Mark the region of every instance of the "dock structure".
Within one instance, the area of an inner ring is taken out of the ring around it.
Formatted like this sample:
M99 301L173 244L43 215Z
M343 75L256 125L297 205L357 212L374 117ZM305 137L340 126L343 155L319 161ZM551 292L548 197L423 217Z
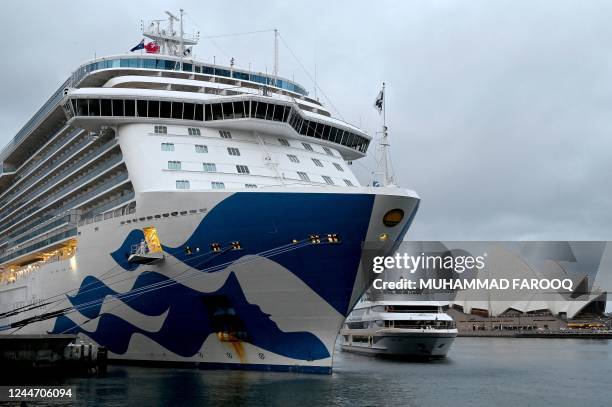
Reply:
M12 372L28 373L49 370L65 373L80 372L90 374L105 374L107 366L107 352L105 348L91 344L77 343L77 336L70 334L40 334L36 335L0 335L0 365L9 367Z
M457 324L458 336L463 337L505 337L528 338L591 338L608 339L612 338L612 319L606 317L594 316L589 319L573 320L569 321L549 313L537 313L518 315L487 316L475 314L466 314L452 308L447 311Z

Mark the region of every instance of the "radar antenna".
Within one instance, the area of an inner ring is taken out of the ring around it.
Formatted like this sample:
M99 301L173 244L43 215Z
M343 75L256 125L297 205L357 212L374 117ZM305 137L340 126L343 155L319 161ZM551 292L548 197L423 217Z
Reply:
M143 29L143 35L152 40L160 47L160 54L178 57L181 59L181 64L180 69L182 70L182 59L191 52L187 53L186 47L198 45L199 37L199 32L194 35L187 36L184 32L183 21L184 10L180 8L180 17L175 16L172 12L166 11L169 19L163 20L152 20ZM175 32L174 23L179 22L179 32ZM162 24L166 22L165 26Z

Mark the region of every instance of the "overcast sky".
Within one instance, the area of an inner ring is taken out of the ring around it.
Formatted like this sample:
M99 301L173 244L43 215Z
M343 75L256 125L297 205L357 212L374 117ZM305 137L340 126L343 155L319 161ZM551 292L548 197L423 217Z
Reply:
M374 134L380 125L380 117L371 105L383 81L387 83L387 117L391 135L393 161L400 185L418 191L423 201L408 238L428 240L495 239L612 240L612 2L608 1L466 1L242 1L220 2L196 1L100 1L4 1L0 20L3 60L0 66L0 144L5 144L79 64L95 56L123 53L141 40L140 21L164 17L164 10L186 9L186 31L199 30L203 36L278 28L282 36L313 76L316 63L318 83L344 118ZM273 60L273 34L260 34L201 41L195 52L197 59L227 64L233 56L238 67L271 72ZM280 48L280 75L298 80L312 92L313 84L283 44ZM355 162L353 168L367 184L375 160L370 158ZM331 104L319 93L322 103Z

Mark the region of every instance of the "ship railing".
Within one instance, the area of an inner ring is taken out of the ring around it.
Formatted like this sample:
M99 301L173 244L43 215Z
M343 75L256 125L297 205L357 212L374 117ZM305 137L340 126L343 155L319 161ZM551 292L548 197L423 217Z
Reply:
M130 253L130 255L144 255L149 254L150 250L147 243L143 239L139 244L135 244L131 246Z
M81 219L78 223L78 226L83 226L87 224L98 222L102 220L106 220L115 217L119 217L134 213L136 208L131 207L122 209L119 213L116 209L103 213L109 209L117 207L133 199L135 195L133 190L129 192L119 197L96 209L97 215L87 214L83 215Z
M55 179L59 177L65 176L66 173L71 171L76 168L83 165L83 163L88 161L92 156L100 155L106 152L112 148L116 145L116 140L112 140L95 149L85 155L81 157L76 161L68 166L61 174L57 174L51 179ZM34 178L31 183L32 183L36 180ZM17 222L12 222L13 224Z
M88 144L92 145L92 141L85 138L63 152L62 157L57 158L52 162L47 164L48 166L41 168L47 175L63 164L70 158L72 153ZM4 200L0 205L3 205L41 179L41 177L34 176L22 184L9 195ZM81 161L92 154L90 153L78 159L78 161L66 168L68 170L79 164Z
M19 174L19 178L25 178L33 172L41 164L50 156L66 145L68 143L76 138L83 129L74 129L65 135L55 142L51 148L46 151L43 155L39 157L34 161L29 164L21 170L23 172Z
M10 253L0 258L0 264L6 263L11 260L25 255L35 251L41 249L54 243L74 237L77 233L77 228L73 228L64 231L58 234L44 240L33 243L27 247Z
M128 178L127 172L122 172L96 187L88 192L74 197L63 203L61 207L53 211L52 212L52 216L65 211L83 203L101 193L110 187L117 185ZM27 213L15 219L5 226L3 228L4 231L42 208L40 207L36 207Z
M17 144L34 130L48 114L52 110L53 110L64 97L64 92L70 81L68 78L56 91L23 127L17 134L0 153L0 161L4 161L6 158Z
M47 203L52 201L58 197L66 194L66 192L75 189L75 185L84 183L94 178L122 160L122 156L118 154L109 159L89 173L79 178L75 178L70 182L51 194L45 196L45 198L37 204L41 207ZM24 201L28 201L36 195L40 195L41 191L34 190L32 194L28 194L25 198L21 199L21 203L18 205L23 205ZM17 206L12 211L17 209L21 206ZM0 216L4 216L1 213Z
M13 246L21 244L41 235L46 232L57 229L67 224L72 225L76 225L77 214L72 213L71 213L53 218L35 227L33 230L31 229L16 236L8 241L8 246ZM79 212L75 210L74 212Z

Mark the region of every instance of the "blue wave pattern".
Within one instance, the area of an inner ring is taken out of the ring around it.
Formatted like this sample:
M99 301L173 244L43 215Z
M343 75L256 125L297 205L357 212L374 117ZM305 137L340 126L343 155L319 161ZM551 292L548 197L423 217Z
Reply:
M337 233L341 239L341 244L310 245L277 255L271 259L293 273L341 314L346 316L372 211L374 196L366 194L340 194L253 192L231 195L211 209L184 244L177 247L164 246L164 250L186 265L204 272L211 267L232 262L246 255L259 253L286 245L294 239L303 240L312 234ZM213 332L224 332L228 326L239 333L239 339L280 355L299 360L319 360L330 356L324 344L311 332L284 332L256 305L248 303L235 275L231 272L224 286L215 293L200 293L180 284L176 284L126 299L128 306L141 313L150 316L158 316L169 310L161 330L154 333L147 332L112 314L101 314L95 333L86 332L66 317L58 317L53 332L83 332L118 355L126 352L132 335L139 332L178 355L190 357L200 350L204 340ZM114 295L111 289L90 275L82 283L80 293L68 299L77 307L108 295ZM141 230L134 229L127 236L119 248L110 254L117 264L129 272L139 267L127 261L131 246L145 238ZM132 290L168 280L163 275L153 272L143 272L137 279ZM184 248L190 247L193 253L208 253L213 242L227 248L232 241L240 241L243 250L231 250L209 255L189 255ZM219 317L210 310L222 298L232 315ZM96 318L101 310L98 306L80 309L81 313L89 318ZM158 225L158 232L163 242L164 228Z
M163 246L165 251L172 254L180 261L189 266L203 271L220 264L234 261L245 255L258 253L286 245L294 239L303 240L311 234L338 233L343 243L336 245L313 245L276 255L272 259L293 273L339 312L346 316L350 299L371 214L374 196L367 194L280 193L269 192L235 193L216 205L201 222L183 245L176 247ZM142 231L133 229L118 249L110 255L126 270L134 270L136 266L127 262L131 245L139 243L143 238ZM231 251L206 256L185 253L184 248L200 248L201 253L210 251L211 243L217 243L226 248L232 241L240 241L243 250ZM163 230L158 230L160 236L163 242Z
M131 271L135 270L139 265L135 263L130 263L128 260L131 250L132 246L138 244L144 240L144 234L142 230L138 229L133 229L128 235L124 241L120 248L119 248L111 254L111 256L117 264L126 270Z
M119 294L119 298L128 296L124 303L139 313L150 316L159 316L168 310L168 314L160 330L153 333L145 331L114 315L105 313L100 316L97 329L93 332L86 331L65 316L58 317L52 333L84 333L116 354L126 353L132 335L138 333L145 335L165 348L181 356L188 357L195 355L209 335L218 331L214 326L214 314L211 305L222 299L230 305L233 319L241 322L241 328L247 342L274 353L299 360L319 360L330 356L324 344L314 335L309 332L284 332L256 305L248 303L234 273L230 273L227 280L219 290L209 293L203 293L180 284L169 284L174 281L156 272L143 272L137 279L131 291L154 284L159 284L163 287L152 292L129 297L129 293ZM81 286L78 293L69 299L76 306L109 295L118 295L114 291L95 278L89 276ZM100 307L81 312L91 318L98 315ZM91 283L97 288L93 291Z

